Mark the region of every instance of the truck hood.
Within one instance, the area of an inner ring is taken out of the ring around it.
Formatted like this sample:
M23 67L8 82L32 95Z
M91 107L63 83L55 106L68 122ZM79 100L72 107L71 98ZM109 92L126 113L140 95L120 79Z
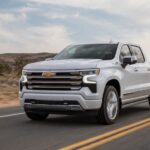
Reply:
M24 68L24 70L37 71L41 71L58 70L72 70L76 69L74 70L86 69L97 68L97 64L103 60L97 59L69 59L67 60L55 60L43 61L30 64L26 65Z

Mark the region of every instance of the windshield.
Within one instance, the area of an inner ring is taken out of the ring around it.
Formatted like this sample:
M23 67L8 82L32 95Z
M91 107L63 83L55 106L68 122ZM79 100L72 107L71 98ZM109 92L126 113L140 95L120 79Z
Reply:
M114 58L115 56L118 44L91 44L89 45L80 45L70 46L66 48L53 59L59 60L66 59L95 59L110 60Z

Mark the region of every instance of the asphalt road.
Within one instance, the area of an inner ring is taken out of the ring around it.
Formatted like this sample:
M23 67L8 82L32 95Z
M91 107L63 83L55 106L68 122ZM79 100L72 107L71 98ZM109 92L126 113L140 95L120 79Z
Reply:
M0 109L0 150L53 150L62 148L74 143L103 134L122 127L133 123L138 122L146 118L150 118L150 108L148 104L142 104L122 110L121 115L116 124L108 126L102 125L98 125L95 120L95 119L89 116L72 116L50 115L46 121L42 122L34 122L28 119L23 112L22 108L18 107L10 108ZM150 126L141 128L141 129L128 134L114 140L112 140L93 149L104 150L117 150L115 149L124 150L150 150Z

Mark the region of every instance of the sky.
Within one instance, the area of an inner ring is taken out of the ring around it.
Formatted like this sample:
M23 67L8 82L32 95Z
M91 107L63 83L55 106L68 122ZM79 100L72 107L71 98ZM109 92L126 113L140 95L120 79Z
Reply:
M0 53L10 53L23 52L21 53L30 52L49 52L53 53L61 51L65 47L70 44L89 43L99 43L112 41L115 42L125 42L140 44L150 59L150 0L141 0L143 1L135 0L0 0Z

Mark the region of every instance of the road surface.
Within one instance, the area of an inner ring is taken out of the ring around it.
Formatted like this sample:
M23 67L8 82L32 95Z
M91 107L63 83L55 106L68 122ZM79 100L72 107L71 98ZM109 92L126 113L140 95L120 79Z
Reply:
M127 108L121 111L121 115L116 124L107 126L103 125L98 125L93 117L83 115L81 116L50 115L46 121L42 122L34 122L28 119L23 112L23 109L20 107L6 108L0 109L0 150L55 150L60 149L64 150L71 149L86 149L111 150L134 150L150 150L150 108L148 104L143 104ZM77 143L78 147L74 147ZM85 142L85 144L82 143Z

